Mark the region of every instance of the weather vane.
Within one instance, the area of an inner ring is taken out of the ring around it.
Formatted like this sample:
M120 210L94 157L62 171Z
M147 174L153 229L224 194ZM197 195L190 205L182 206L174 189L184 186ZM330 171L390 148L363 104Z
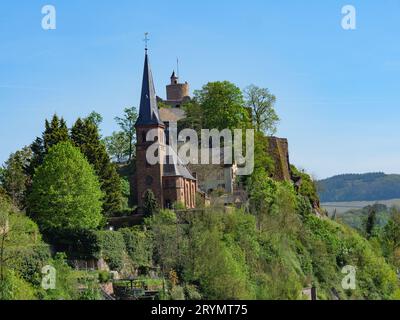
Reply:
M147 31L145 34L145 37L143 41L145 42L145 49L147 52L148 48L148 43L150 39L148 37L149 33Z

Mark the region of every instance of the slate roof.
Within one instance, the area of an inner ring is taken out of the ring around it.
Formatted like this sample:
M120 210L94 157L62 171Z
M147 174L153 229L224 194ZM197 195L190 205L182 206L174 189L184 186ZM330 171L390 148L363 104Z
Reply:
M145 57L143 77L141 99L139 113L138 120L137 118L136 126L153 125L165 125L161 120L159 113L152 74L149 62L148 55L146 51Z
M168 176L173 177L177 176L192 180L196 180L192 175L188 169L183 163L183 162L178 155L173 149L174 148L169 148L171 153L173 153L173 155L166 156L167 158L165 162L164 160L164 172L163 176ZM177 161L173 161L174 156Z

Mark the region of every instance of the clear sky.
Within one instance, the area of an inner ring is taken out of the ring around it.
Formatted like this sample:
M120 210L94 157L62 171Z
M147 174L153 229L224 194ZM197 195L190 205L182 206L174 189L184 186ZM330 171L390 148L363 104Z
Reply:
M400 0L329 1L311 0L304 1L228 0L209 1L203 0L116 1L96 0L1 0L0 5L0 163L6 160L10 153L32 142L43 130L45 118L50 118L55 112L66 119L69 125L79 116L85 116L94 109L104 116L102 134L107 135L117 128L113 119L127 106L138 106L143 64L143 32L150 32L150 57L158 95L165 96L165 86L179 56L181 80L188 81L194 90L209 81L228 80L243 88L252 83L262 87L268 87L278 97L277 110L281 118L278 135L289 139L291 162L320 178L342 173L381 171L388 173L400 173L400 107ZM42 7L47 4L53 4L57 11L57 30L44 31L41 26ZM357 10L357 30L346 30L341 28L342 6L352 4Z

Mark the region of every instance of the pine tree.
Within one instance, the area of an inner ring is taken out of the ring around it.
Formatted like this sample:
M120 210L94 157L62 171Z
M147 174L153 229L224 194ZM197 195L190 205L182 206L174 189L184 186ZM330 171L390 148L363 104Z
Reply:
M158 203L153 192L151 190L147 190L145 193L144 198L144 215L145 217L149 217L157 213L159 209Z
M372 237L373 235L374 228L376 224L376 209L373 207L371 207L366 223L366 234L368 239Z
M122 194L120 177L117 172L115 164L112 163L106 150L105 144L101 141L97 126L93 122L88 119L78 119L71 130L71 138L75 145L80 148L81 152L85 155L87 159L94 169L99 178L101 184L101 188L105 195L103 207L103 211L106 215L110 215L121 210L122 206Z
M57 115L54 115L51 122L47 120L45 122L45 131L43 134L43 141L45 153L47 153L51 147L61 142L69 141L68 129L65 121L63 118L59 119Z
M31 177L33 177L36 168L42 164L44 157L47 153L50 148L60 142L64 142L69 141L69 137L68 130L65 120L63 118L59 119L55 113L50 123L46 118L45 123L45 130L42 134L42 137L37 137L30 147L32 152L32 158L29 165L26 169L27 174Z

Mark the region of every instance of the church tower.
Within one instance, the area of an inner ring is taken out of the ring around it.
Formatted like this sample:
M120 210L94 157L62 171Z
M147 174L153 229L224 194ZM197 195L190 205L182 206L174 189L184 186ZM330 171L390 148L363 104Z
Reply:
M166 148L164 138L165 124L161 121L158 108L152 74L149 62L148 53L146 48L142 86L141 99L139 113L137 121L135 125L137 134L136 155L136 172L137 194L138 209L139 213L143 213L144 197L147 190L151 190L154 194L160 206L163 207L164 200L163 197L163 164L165 157L165 152ZM153 165L149 164L146 157L147 148L155 143L158 143L158 152L153 153L159 158L158 164ZM155 141L147 141L146 136L149 131L154 129L157 132Z

